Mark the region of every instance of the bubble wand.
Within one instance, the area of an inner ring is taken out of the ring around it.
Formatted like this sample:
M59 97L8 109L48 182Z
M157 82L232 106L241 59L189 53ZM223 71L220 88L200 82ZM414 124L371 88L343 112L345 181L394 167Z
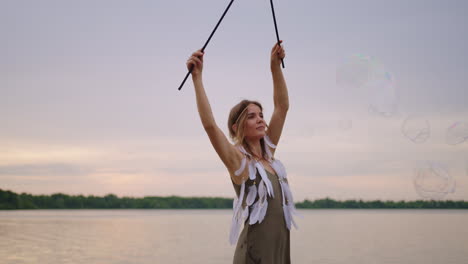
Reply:
M206 47L217 29L222 20L232 4L234 0L231 0L229 4L222 15L217 24L213 30L211 34L201 50L202 53ZM189 75L191 74L194 67L194 65L193 64L189 71L186 75L179 88L177 89L180 90L181 90Z
M277 43L280 47L280 41L278 31L276 19L275 13L274 9L273 0L270 0L271 7L273 19L274 21L275 30L277 39ZM285 68L283 59L281 59L282 64L282 68Z

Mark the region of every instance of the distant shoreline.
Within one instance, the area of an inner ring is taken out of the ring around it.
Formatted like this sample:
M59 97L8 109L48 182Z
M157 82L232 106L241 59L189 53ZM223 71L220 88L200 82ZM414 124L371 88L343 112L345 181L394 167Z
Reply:
M141 198L125 197L118 197L112 193L101 197L97 196L70 195L59 193L48 195L33 195L25 193L18 194L14 192L0 189L0 210L48 209L232 209L233 198L210 197L150 196ZM365 201L361 199L357 200L351 200L339 201L327 198L311 201L307 199L301 202L295 204L298 209L468 209L468 201L434 200L396 201L383 201L379 200Z

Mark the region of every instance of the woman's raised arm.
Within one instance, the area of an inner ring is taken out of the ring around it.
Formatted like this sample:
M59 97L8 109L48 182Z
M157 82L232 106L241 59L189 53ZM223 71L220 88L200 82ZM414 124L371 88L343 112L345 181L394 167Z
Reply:
M209 102L204 89L202 78L203 63L203 59L204 53L200 50L195 51L187 62L187 67L190 71L190 67L194 67L191 74L195 89L196 97L196 101L198 110L201 120L203 126L205 130L211 128L216 125L211 109Z
M202 78L203 62L203 57L204 53L200 52L202 51L197 49L187 61L187 67L189 71L193 64L192 79L194 84L195 90L197 107L202 124L209 138L212 145L230 173L233 180L236 184L241 184L241 178L247 178L245 173L236 178L233 173L240 167L243 156L228 140L222 131L217 125L214 118L203 84Z
M271 55L270 66L272 74L273 84L273 92L274 108L267 133L273 144L277 145L279 141L285 121L288 109L289 109L289 101L288 92L286 84L281 67L280 68L281 61L285 56L285 52L283 48L279 44L275 44L271 51ZM276 151L272 148L272 152Z

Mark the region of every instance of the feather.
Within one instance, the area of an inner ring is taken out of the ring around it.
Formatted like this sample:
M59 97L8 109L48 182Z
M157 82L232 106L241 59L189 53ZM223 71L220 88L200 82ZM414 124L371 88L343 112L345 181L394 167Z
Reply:
M255 161L253 160L249 162L249 179L254 180L255 180L256 176L256 172L257 172L255 165Z
M260 204L260 207L258 219L259 223L260 223L264 220L268 206L268 203L266 198L265 198L264 202Z
M252 207L252 210L250 214L249 223L251 225L255 224L258 220L259 210L260 209L258 205L260 203L256 202Z
M259 218L262 208L262 202L266 200L266 194L265 185L263 180L262 179L258 185L258 191L257 189L258 197L259 197L257 201L257 202L254 203L252 207L253 209L250 215L249 225L250 224L251 225L256 223L257 221L258 223Z
M281 186L284 192L284 194L287 200L288 200L288 204L294 204L293 199L293 197L290 189L288 184L284 182L283 181L283 185L282 183Z
M240 209L242 205L243 200L245 192L245 181L243 181L241 185L241 188L238 200L237 199L237 204L235 206L234 210L235 212L239 210L240 210Z
M265 197L266 193L265 192L265 185L263 180L260 180L260 183L258 185L258 191L257 189L259 198L260 199L264 197Z
M283 204L283 209L284 217L286 224L287 227L290 231L291 227L291 216L288 206L284 205Z
M274 160L274 161L270 163L272 167L281 179L284 179L285 178L285 174L281 167L277 162L279 160Z
M247 206L248 206L252 205L255 200L255 199L257 195L257 189L256 185L251 185L248 190L248 194L246 198L246 202Z
M272 159L273 156L271 151L270 148L276 148L276 147L271 141L267 135L265 135L264 138L264 147L266 152L269 159Z
M229 240L232 245L235 244L238 239L238 237L240 229L241 222L240 217L239 210L233 214L232 224L231 222L231 227L230 231Z
M239 199L235 198L234 200L233 209L233 217L232 219L230 232L229 239L230 243L232 244L236 243L237 240L239 235L240 227L242 223L241 219L242 215L242 211L241 211L243 199L245 191L245 181L243 181L241 185L241 191L240 189Z
M273 144L271 140L268 136L269 135L265 135L264 138L265 143L270 147L272 148L276 148L276 145Z
M245 221L249 215L249 209L247 205L242 212L242 217L243 221Z
M265 184L269 195L271 196L269 197L274 197L273 188L271 183L269 179L267 174L266 174L265 170L261 164L257 162L256 165L257 168L259 172L261 177Z
M287 174L285 169L283 165L280 160L275 159L271 164L272 166L281 178L285 179L287 178Z
M238 176L244 171L246 163L246 157L244 157L241 162L240 168L236 171L235 170L235 175Z
M266 214L267 206L268 208L267 196L265 192L266 187L265 186L265 182L261 181L263 182L260 183L259 190L262 189L262 195L259 195L258 204L258 221L260 224L263 220Z

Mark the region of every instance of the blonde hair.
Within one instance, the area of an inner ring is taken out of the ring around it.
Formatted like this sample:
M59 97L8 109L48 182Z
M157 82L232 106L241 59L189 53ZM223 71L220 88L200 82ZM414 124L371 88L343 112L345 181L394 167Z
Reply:
M263 106L257 101L248 100L244 99L233 107L230 111L228 122L228 126L229 134L235 145L240 145L244 147L248 153L253 154L249 146L245 140L244 130L245 122L247 118L247 109L248 105L253 104L257 105L263 112ZM262 151L262 157L267 159L267 156L264 144L264 138L260 139L260 143ZM233 128L232 128L234 124L237 124L237 128L235 132ZM265 126L268 128L268 125Z

